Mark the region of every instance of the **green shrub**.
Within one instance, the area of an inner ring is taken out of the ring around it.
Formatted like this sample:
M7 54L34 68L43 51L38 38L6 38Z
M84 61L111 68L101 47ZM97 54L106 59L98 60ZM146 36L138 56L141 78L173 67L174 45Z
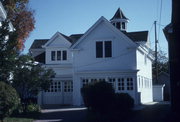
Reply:
M36 104L31 104L27 106L27 112L40 112L40 106Z
M0 82L0 119L3 120L4 118L5 117L10 115L13 111L14 110L17 108L20 103L20 100L18 95L15 89L11 86L3 82Z
M106 112L110 109L113 102L114 94L114 90L111 85L112 84L110 84L106 82L97 82L97 83L86 85L85 87L81 88L81 91L83 98L85 106L89 108L91 110L99 112Z
M127 93L116 93L115 95L114 102L116 102L112 105L114 105L114 109L119 112L126 112L131 110L134 106L134 99Z

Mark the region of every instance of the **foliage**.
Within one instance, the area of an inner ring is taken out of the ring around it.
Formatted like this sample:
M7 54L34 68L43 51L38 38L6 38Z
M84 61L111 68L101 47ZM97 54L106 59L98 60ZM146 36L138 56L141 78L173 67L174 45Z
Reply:
M37 104L29 104L27 107L27 111L30 112L40 112L40 106Z
M123 112L123 113L127 111L130 111L134 106L134 99L127 93L116 93L115 95L115 99L114 102L116 102L112 105L114 105L114 109L117 111Z
M167 54L162 51L159 51L157 55L157 66L158 74L162 72L169 73L169 64L167 56L166 57ZM152 72L153 70L153 75L154 77L156 72L155 65L155 60L153 63L152 69L153 67Z
M28 55L20 55L17 60L17 63L16 68L13 75L13 82L12 84L15 89L16 89L20 96L22 104L24 105L24 109L26 112L27 108L27 106L31 101L32 103L31 99L36 97L39 91L42 90L47 90L49 87L52 81L52 76L56 75L55 74L52 69L46 69L44 68L40 65L35 63L32 57Z
M16 32L10 32L9 27L9 22L6 20L1 22L2 25L0 27L0 53L1 51L0 56L0 81L8 82L9 83L10 81L10 77L12 72L15 67L14 63L15 63L17 55L18 55L18 49L16 47L18 41L17 40L17 36Z
M85 106L87 107L93 111L101 112L105 112L109 110L111 105L113 101L112 102L114 95L114 90L110 84L106 82L98 82L93 84L87 85L81 89L81 91L83 98Z
M17 36L18 42L18 47L19 49L23 49L24 48L24 44L25 40L29 37L31 31L33 31L35 27L34 25L35 23L34 15L34 11L28 8L28 6L29 0L1 0L1 1L5 7L5 8L7 12L8 18L12 23L17 32L18 38Z
M120 121L124 120L131 112L131 111L134 106L134 101L132 97L127 93L115 93L115 91L113 89L112 85L106 82L96 82L98 83L89 84L82 88L81 87L81 91L83 98L85 106L88 107L88 115L87 117L89 122L93 121L94 122L104 121L102 122Z
M0 82L0 119L3 120L4 118L5 117L10 115L13 111L14 110L15 110L18 105L19 105L20 101L19 97L15 89L11 86L3 82Z

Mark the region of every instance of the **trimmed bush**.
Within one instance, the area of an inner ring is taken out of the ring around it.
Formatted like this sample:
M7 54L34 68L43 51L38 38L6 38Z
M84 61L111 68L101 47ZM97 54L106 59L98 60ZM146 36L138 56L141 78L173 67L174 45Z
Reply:
M91 84L84 86L86 87L81 88L81 91L83 98L85 106L89 108L88 109L93 111L100 112L104 112L108 111L111 107L113 103L114 94L114 90L111 85L112 84L110 84L106 82L98 82Z
M3 82L0 82L0 119L3 120L4 118L5 117L10 115L13 111L14 110L17 108L20 103L20 100L18 95L15 89L11 86Z
M116 93L115 95L114 102L116 103L113 104L116 111L121 112L126 112L131 110L134 106L134 99L127 93Z

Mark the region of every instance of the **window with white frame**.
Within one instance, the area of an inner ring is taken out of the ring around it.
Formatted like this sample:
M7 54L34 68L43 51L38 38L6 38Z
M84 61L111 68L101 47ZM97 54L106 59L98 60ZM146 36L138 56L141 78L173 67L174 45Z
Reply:
M114 78L109 78L108 81L112 86L115 90L115 83L116 79Z
M96 58L101 58L106 57L104 58L112 57L112 41L97 41L96 44Z
M64 92L73 92L73 83L69 81L65 81L64 84Z
M124 84L125 86L124 82L124 78L118 78L118 90L121 91L125 90L125 87Z
M65 50L59 50L57 51L51 51L51 61L62 61L63 59L63 61L67 60L67 51Z
M54 61L55 61L55 57L56 53L55 51L51 51L51 60Z
M133 78L127 78L127 90L133 90Z
M48 90L44 91L47 92L61 92L61 81L54 81L56 82L52 82Z
M83 87L87 85L89 81L88 79L82 79L82 85Z

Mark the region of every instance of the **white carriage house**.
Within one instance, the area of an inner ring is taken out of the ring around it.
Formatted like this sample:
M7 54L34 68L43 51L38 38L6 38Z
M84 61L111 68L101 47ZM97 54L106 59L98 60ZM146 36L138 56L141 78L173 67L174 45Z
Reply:
M47 91L42 91L38 96L38 100L39 104L61 104L82 105L83 103L82 97L80 91L83 85L87 84L91 82L102 81L106 81L111 83L116 92L122 93L129 93L134 99L136 104L150 102L152 101L152 63L153 57L151 54L149 42L148 37L148 31L127 32L127 24L129 21L124 15L120 8L117 11L110 21L103 17L102 17L90 28L83 34L75 34L68 36L58 32L53 35L51 39L41 39L35 40L31 46L30 51L35 60L43 64L44 67L48 68L52 68L56 73L53 83Z

